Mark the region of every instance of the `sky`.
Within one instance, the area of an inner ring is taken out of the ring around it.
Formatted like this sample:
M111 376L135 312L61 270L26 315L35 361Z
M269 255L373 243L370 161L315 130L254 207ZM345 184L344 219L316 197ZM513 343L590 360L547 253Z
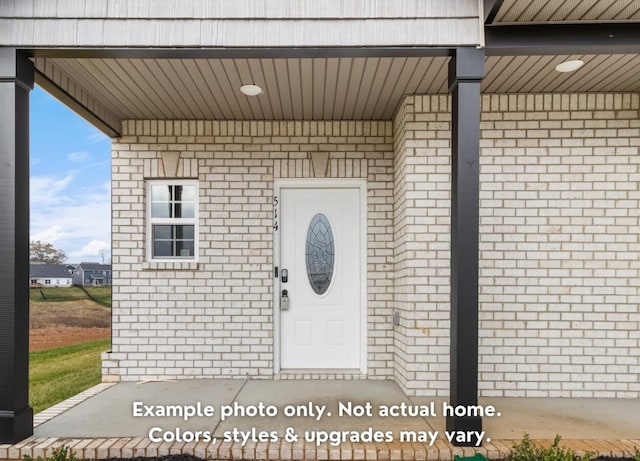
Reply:
M52 243L56 249L65 251L68 263L91 262L110 262L111 254L110 197L110 141L108 137L36 85L31 93L30 106L30 239Z

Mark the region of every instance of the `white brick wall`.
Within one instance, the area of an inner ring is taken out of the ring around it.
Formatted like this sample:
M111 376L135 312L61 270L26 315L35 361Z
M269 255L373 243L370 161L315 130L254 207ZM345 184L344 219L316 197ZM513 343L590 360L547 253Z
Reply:
M368 364L370 377L395 378L409 395L449 395L449 360L450 104L448 96L407 96L392 122L192 122L132 121L125 124L125 136L113 145L114 307L114 351L104 356L105 379L178 378L188 376L272 376L273 360L271 199L274 178L314 176L310 152L330 152L329 177L368 178ZM482 98L480 272L480 389L484 396L640 397L640 165L640 99L638 95L486 95ZM164 177L163 152L179 152L178 176L199 179L202 238L199 263L158 264L145 262L144 178ZM400 314L400 326L392 328L390 322L393 310Z
M482 133L481 188L480 298L481 312L481 390L486 396L597 397L636 398L640 397L640 188L640 124L638 95L583 94L579 95L483 96Z
M391 122L243 122L129 121L124 125L125 135L113 144L113 346L103 363L104 380L129 380L199 376L235 377L240 376L268 377L273 375L272 255L272 202L274 178L314 177L309 153L316 151L330 152L327 178L367 178L368 198L368 376L384 378L393 374L391 310L392 282L387 276L392 266L393 149ZM145 179L166 178L166 167L162 157L168 153L179 153L178 178L198 178L200 189L200 249L198 262L154 263L145 261Z
M394 239L395 255L395 309L400 315L400 326L395 328L396 380L409 395L449 395L449 276L450 188L450 116L446 97L429 97L408 97L396 116L394 125L396 160L394 177L395 205Z
M640 394L640 151L639 95L486 95L482 97L480 272L480 394L487 396L591 397L639 398ZM395 330L397 380L410 394L447 395L449 374L449 180L450 109L447 96L407 97L394 122L396 151L395 198L396 309L401 313L401 326Z

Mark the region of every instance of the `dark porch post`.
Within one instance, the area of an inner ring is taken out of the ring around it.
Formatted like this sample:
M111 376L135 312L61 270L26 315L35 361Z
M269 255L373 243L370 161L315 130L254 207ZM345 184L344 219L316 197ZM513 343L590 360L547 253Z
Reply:
M28 402L29 303L29 94L33 86L34 71L32 63L16 49L0 48L0 443L11 443L19 441L33 434L33 411Z
M459 48L449 63L449 89L452 95L452 172L451 231L451 334L450 405L477 405L478 389L478 291L479 173L480 109L480 83L484 75L484 50L472 48ZM476 417L448 415L446 424L448 431L481 431L483 419Z

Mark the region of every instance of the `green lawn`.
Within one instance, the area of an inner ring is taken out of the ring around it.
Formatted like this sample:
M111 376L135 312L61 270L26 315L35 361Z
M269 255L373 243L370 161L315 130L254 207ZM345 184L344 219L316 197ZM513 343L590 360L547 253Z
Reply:
M87 389L101 382L101 363L100 354L110 348L110 340L99 341L69 346L37 352L30 353L30 380L29 399L34 412L39 412Z
M107 307L111 307L111 286L101 286L97 287L89 286L84 288L73 286L71 287L30 288L30 300L37 303L48 302L62 302L79 300L84 299L90 299L97 303Z
M74 286L72 287L63 287L41 288L30 288L30 300L33 302L56 302L71 301L88 298L87 294L79 287Z
M112 291L111 286L98 286L96 287L90 286L84 288L92 299L99 304L107 307L111 307L112 297L111 299Z

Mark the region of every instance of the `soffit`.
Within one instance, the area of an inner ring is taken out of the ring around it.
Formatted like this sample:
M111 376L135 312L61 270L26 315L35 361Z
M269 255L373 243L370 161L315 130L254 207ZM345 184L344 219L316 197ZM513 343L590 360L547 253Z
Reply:
M555 93L606 92L640 92L640 54L618 54L616 55L553 55L531 56L491 56L486 58L485 65L486 75L482 85L483 93ZM576 72L568 73L555 72L555 66L563 61L581 59L586 63Z
M447 94L447 57L344 57L340 58L183 59L144 59L36 58L36 67L59 80L73 82L69 94L81 89L82 98L93 101L118 120L132 119L307 120L387 120L392 118L403 97L412 94ZM615 92L640 92L640 56L636 54L619 55L491 56L486 58L486 77L481 85L484 93ZM569 59L582 59L586 64L577 72L565 74L554 71L556 64ZM251 98L240 93L239 88L242 83L256 83L265 90L260 96Z
M408 94L445 93L447 81L447 57L421 58L414 57L370 58L207 59L49 59L45 62L70 77L120 119L177 119L290 120L294 119L357 120L363 119L384 120L391 119L402 97ZM244 83L254 83L262 87L265 91L257 97L246 97L238 89ZM42 57L35 60L38 67L46 65Z
M511 0L504 0L493 23L572 22L590 21L592 22L640 20L640 1L635 0Z

